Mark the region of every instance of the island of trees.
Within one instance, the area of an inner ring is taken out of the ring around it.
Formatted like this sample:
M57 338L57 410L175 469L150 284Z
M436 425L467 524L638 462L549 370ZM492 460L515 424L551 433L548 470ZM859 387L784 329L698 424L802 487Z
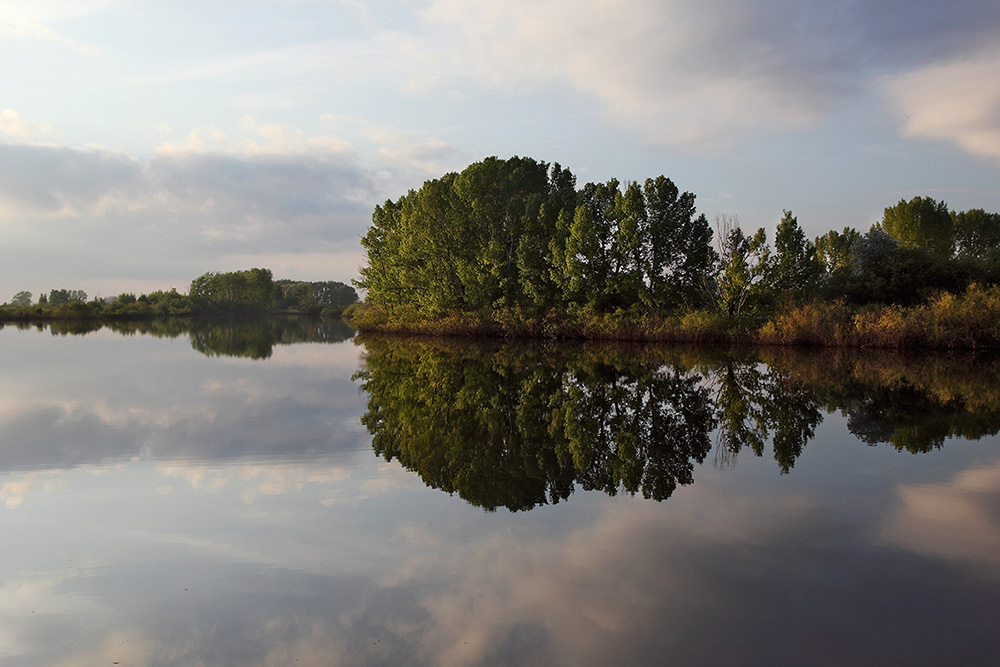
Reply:
M1000 345L1000 215L979 209L957 212L930 197L917 197L886 208L882 220L863 233L849 226L809 240L791 210L777 222L772 245L764 228L745 233L736 216L722 215L712 224L696 210L694 193L683 192L664 175L639 182L578 183L569 169L528 158L489 158L427 183L374 209L371 228L361 241L369 260L355 285L367 291L365 303L353 313L353 324L364 331L645 340L726 341L839 345L976 347Z
M0 321L61 320L99 319L104 320L139 319L151 317L254 316L280 313L308 315L314 317L339 317L359 299L354 287L338 281L307 282L284 279L274 280L270 269L254 268L248 270L229 272L209 272L193 280L187 294L179 293L176 289L155 291L148 294L121 293L117 297L88 299L87 294L81 290L55 289L33 301L33 295L26 291L19 292L6 304L0 306Z

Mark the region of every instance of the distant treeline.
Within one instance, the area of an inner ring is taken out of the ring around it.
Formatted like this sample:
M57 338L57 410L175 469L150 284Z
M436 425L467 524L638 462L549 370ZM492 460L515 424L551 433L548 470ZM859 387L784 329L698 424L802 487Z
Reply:
M957 212L928 197L916 197L885 209L884 217L863 234L850 226L809 240L791 211L786 211L775 227L773 246L765 229L744 232L736 215L721 215L712 224L696 210L694 193L683 192L666 176L622 184L617 179L577 187L575 175L559 165L516 157L506 160L490 158L425 183L423 187L374 208L373 224L361 242L369 258L356 285L367 290L366 305L355 313L355 325L367 330L611 338L758 339L769 322L769 341L873 344L871 338L854 340L851 327L839 327L840 342L816 336L824 331L780 329L778 319L791 327L797 308L825 304L827 317L870 324L873 313L895 312L908 321L905 337L889 330L881 344L997 345L1000 329L960 333L961 340L942 341L915 335L916 321L908 310L936 302L939 309L962 304L941 299L948 294L970 299L1000 319L1000 215L979 209Z
M253 268L245 271L207 273L193 280L188 293L183 294L174 289L146 294L122 293L116 297L88 299L86 293L80 290L60 289L41 294L36 302L32 300L32 293L24 291L15 294L9 303L0 307L0 320L63 319L123 319L154 316L194 316L230 314L296 313L317 316L340 317L345 308L359 301L356 289L344 283L335 281L311 282L273 279L269 269Z

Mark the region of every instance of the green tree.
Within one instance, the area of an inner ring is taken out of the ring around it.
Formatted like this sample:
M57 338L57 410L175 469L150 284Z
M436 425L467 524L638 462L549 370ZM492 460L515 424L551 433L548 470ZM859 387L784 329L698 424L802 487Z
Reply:
M616 225L613 244L614 282L612 287L616 304L622 306L643 303L651 305L645 279L649 247L648 240L649 236L647 212L642 188L635 182L628 184L624 192L619 191L615 193L613 218Z
M190 297L203 301L213 306L225 308L268 308L274 305L275 297L275 289L271 271L267 269L254 268L249 270L223 273L206 273L192 281L189 291Z
M827 274L831 275L838 271L848 270L853 266L852 257L852 248L861 238L861 234L852 227L845 227L841 233L833 229L824 235L816 238L814 243L817 257Z
M32 296L31 292L25 291L20 291L11 298L10 305L15 306L30 306L32 302Z
M48 303L53 306L67 303L78 302L85 302L87 299L86 291L78 290L58 289L56 290L51 290L48 297Z
M748 304L753 311L764 299L767 291L765 279L770 270L771 256L764 229L758 229L753 236L748 236L740 229L738 217L734 215L722 215L717 220L717 235L719 246L720 264L716 281L717 301L720 308L731 318L737 318L746 312Z
M682 193L668 177L660 176L645 181L643 188L648 219L649 237L648 265L646 271L654 303L659 307L668 308L697 304L702 286L718 257L711 246L712 230L704 215L696 216L695 195L689 192Z
M565 261L566 289L567 287L566 301L570 303L587 304L596 296L596 286L609 279L606 263L602 261L602 248L591 209L581 204L576 210L566 242Z
M883 218L880 224L881 228L902 246L909 248L922 248L937 256L951 256L955 240L955 230L952 217L945 202L938 202L931 198L918 196L908 201L901 200L895 206L885 209Z
M973 209L953 214L953 220L955 235L956 254L963 258L985 258L989 253L1000 250L1000 213L988 213L982 209Z
M587 210L583 217L578 207L567 245L567 257L575 254L577 264L586 266L586 277L573 283L579 288L573 291L577 300L599 311L613 310L616 306L614 293L619 267L614 246L615 232L617 228L615 202L618 195L620 183L616 178L604 183L587 183L582 189L579 196L580 206ZM570 252L570 242L576 253Z
M822 267L818 259L815 246L808 240L792 213L786 210L776 229L774 261L771 265L769 280L772 288L778 292L810 292L816 287Z

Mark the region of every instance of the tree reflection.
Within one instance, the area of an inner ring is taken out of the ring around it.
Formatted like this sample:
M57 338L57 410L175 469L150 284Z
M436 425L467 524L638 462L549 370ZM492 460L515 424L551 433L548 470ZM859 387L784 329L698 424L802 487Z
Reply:
M260 317L236 319L220 319L153 318L138 320L56 320L33 323L15 323L18 328L36 327L40 331L48 328L53 335L83 335L106 328L125 336L146 335L162 338L176 338L187 335L194 350L211 357L223 356L265 359L270 357L274 346L308 342L334 343L349 340L354 334L354 329L342 319L326 320L295 316L289 317Z
M770 440L774 457L782 473L788 473L806 444L814 435L816 426L822 421L822 414L815 395L799 377L776 368L760 364L754 358L731 358L717 369L708 373L716 387L715 410L719 421L716 462L726 465L735 465L736 455L744 448L749 448L757 456L763 455L766 444Z
M692 483L694 462L701 462L710 448L709 434L713 425L709 388L701 384L699 374L664 366L655 356L630 348L477 344L367 337L366 369L357 375L370 399L362 421L372 434L376 453L419 473L429 486L458 494L472 504L491 510L501 507L519 511L568 498L577 484L614 494L620 489L659 500L669 497L678 485Z
M735 352L613 345L470 342L437 339L366 336L358 340L367 350L365 369L356 375L369 399L362 421L372 435L375 453L418 473L429 486L447 491L488 510L504 507L516 511L566 499L577 486L614 495L621 491L657 500L668 499L678 486L693 483L694 465L703 462L715 442L717 466L733 466L744 449L763 457L768 449L782 474L790 472L826 413L838 409L847 416L849 429L865 444L890 443L897 449L921 453L941 446L946 437L978 438L1000 432L1000 366L995 359L909 359L861 352L775 349Z
M847 417L849 431L863 442L872 445L887 443L899 450L915 453L928 452L941 447L948 438L978 439L1000 432L1000 358L993 354L943 353L917 355L907 352L815 351L809 358L786 352L767 356L769 363L801 378L812 387L828 410L839 410Z

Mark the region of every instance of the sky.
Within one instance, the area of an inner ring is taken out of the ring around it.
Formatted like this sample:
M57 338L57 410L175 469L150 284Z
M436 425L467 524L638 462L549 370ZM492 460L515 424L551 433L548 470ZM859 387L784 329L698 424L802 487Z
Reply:
M793 0L215 0L158 2L131 0L0 0L0 303L22 290L82 289L92 297L175 288L185 293L192 279L206 272L265 267L277 278L350 281L366 260L360 245L376 205L489 156L526 156L572 169L580 184L618 179L624 183L664 175L697 196L698 210L710 219L735 214L745 229L773 228L788 209L811 237L848 226L864 231L898 200L928 195L958 210L1000 211L1000 16L994 0L856 0L833 3Z

